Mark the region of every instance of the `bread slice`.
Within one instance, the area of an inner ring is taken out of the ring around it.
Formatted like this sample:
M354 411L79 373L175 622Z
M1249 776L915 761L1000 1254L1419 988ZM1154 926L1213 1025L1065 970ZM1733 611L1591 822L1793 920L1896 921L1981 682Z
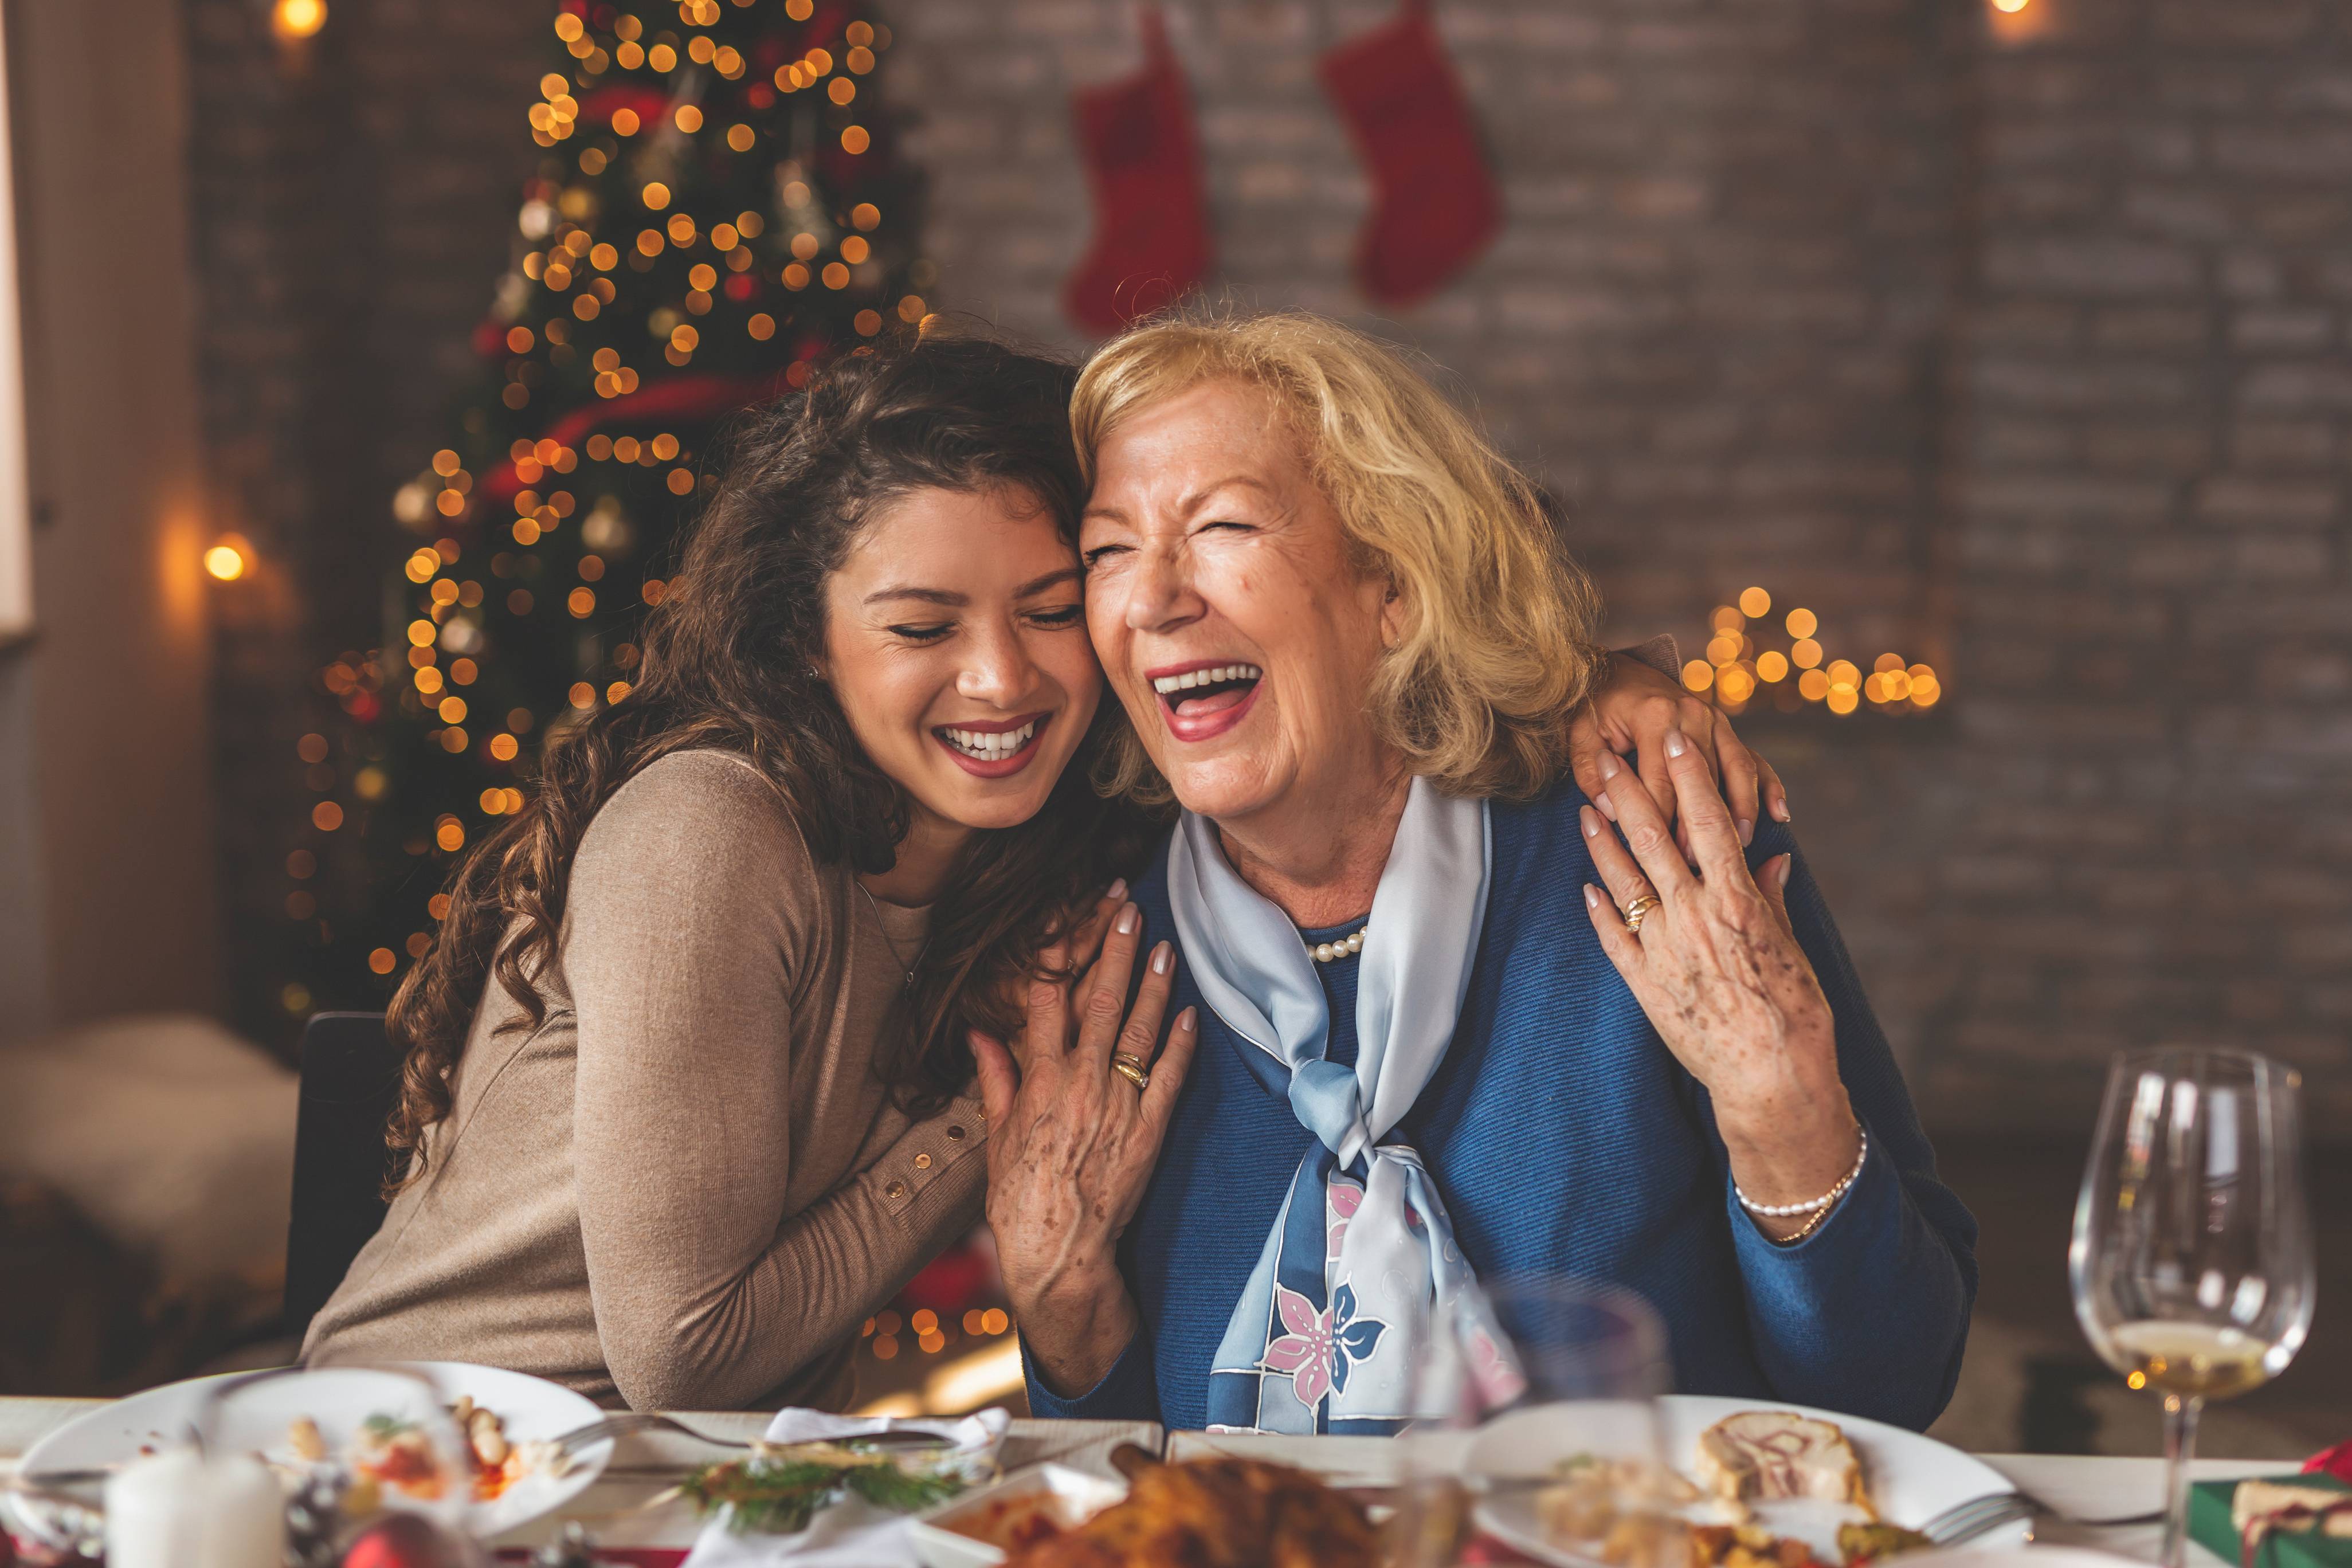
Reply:
M1860 1461L1842 1430L1834 1424L1783 1411L1748 1411L1726 1418L1700 1434L1695 1471L1702 1487L1717 1497L1735 1502L1802 1498L1856 1504L1871 1510Z

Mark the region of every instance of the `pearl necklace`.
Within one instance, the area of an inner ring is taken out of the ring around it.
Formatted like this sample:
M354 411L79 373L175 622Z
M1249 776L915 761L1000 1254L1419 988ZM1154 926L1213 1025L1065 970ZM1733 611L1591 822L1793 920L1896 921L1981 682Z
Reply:
M1318 963L1327 963L1343 957L1360 954L1369 930L1368 926L1339 941L1313 945L1309 952Z

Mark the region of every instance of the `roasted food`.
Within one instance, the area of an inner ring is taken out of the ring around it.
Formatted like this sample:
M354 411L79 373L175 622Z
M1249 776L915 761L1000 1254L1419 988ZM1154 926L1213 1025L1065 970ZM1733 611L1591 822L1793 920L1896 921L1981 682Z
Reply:
M1838 1548L1847 1568L1856 1568L1857 1564L1905 1552L1930 1549L1935 1543L1919 1531L1881 1522L1866 1523L1849 1523L1840 1526L1837 1537Z
M1125 1461L1131 1485L1129 1497L1074 1529L1010 1556L1006 1568L1358 1568L1378 1558L1377 1536L1360 1507L1308 1474L1292 1468L1244 1459L1223 1458L1176 1464Z
M1856 1504L1874 1515L1858 1458L1841 1429L1833 1424L1784 1411L1748 1411L1729 1416L1700 1434L1696 1464L1699 1483L1715 1495L1732 1502L1802 1498Z

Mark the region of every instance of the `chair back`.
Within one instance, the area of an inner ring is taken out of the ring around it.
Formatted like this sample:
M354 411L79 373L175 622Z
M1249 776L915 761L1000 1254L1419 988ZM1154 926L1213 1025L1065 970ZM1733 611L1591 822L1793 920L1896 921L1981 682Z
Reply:
M387 1205L382 1191L392 1163L383 1136L399 1092L401 1058L388 1038L383 1014L321 1012L309 1019L300 1042L299 1092L285 1289L285 1329L299 1342L313 1318L340 1285L355 1256L381 1226Z

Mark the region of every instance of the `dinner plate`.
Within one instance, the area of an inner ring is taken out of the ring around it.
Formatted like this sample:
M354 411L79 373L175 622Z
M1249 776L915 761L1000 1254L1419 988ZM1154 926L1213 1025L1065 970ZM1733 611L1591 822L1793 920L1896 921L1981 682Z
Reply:
M958 1527L987 1529L1011 1513L1039 1505L1061 1531L1073 1528L1126 1497L1127 1483L1047 1462L1011 1474L999 1482L938 1505L908 1521L908 1539L924 1568L990 1568L1006 1560L1008 1550Z
M396 1363L430 1380L433 1387L366 1367L326 1367L258 1382L225 1401L214 1420L214 1439L221 1447L266 1453L284 1448L289 1422L304 1415L316 1421L331 1454L342 1452L360 1426L372 1415L415 1415L409 1405L436 1398L445 1405L465 1395L501 1417L509 1442L551 1438L601 1419L607 1414L583 1396L546 1380L514 1372L462 1363L420 1362ZM241 1374L186 1380L134 1394L82 1415L46 1436L21 1458L23 1474L111 1467L130 1460L149 1449L185 1439L208 1398ZM459 1521L474 1534L490 1537L558 1509L594 1482L612 1455L609 1438L582 1451L563 1476L528 1475L489 1502L474 1502Z
M1694 1475L1698 1437L1709 1426L1742 1411L1786 1410L1837 1424L1853 1447L1882 1521L1912 1528L1960 1501L2015 1489L2006 1476L1966 1453L1903 1428L1826 1410L1770 1401L1694 1395L1667 1395L1655 1402L1655 1438L1664 1455L1645 1455L1650 1405L1636 1402L1569 1402L1513 1412L1479 1429L1465 1453L1469 1472L1496 1477L1549 1474L1559 1462L1584 1454L1606 1458L1658 1457L1685 1475ZM1538 1521L1535 1491L1515 1489L1480 1501L1475 1514L1480 1528L1536 1562L1582 1567L1589 1560L1547 1542ZM1778 1535L1803 1540L1823 1563L1840 1563L1834 1540L1838 1525L1862 1516L1848 1506L1809 1500L1755 1505L1756 1521ZM1953 1552L1971 1556L1988 1548L2020 1548L2031 1541L2031 1526L2021 1521L1988 1533Z

